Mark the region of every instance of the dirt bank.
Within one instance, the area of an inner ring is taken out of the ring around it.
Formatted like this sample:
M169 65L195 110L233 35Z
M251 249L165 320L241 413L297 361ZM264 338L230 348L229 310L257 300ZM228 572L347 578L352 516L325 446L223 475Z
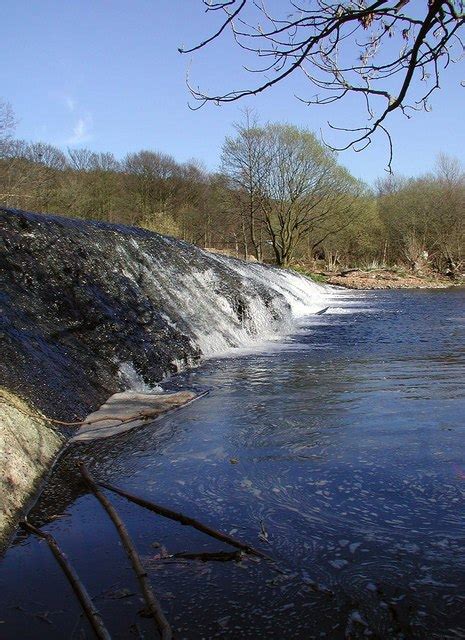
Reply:
M368 289L372 290L379 289L423 288L447 288L461 283L448 278L431 273L426 275L413 274L395 270L382 269L384 270L349 270L336 274L327 274L326 279L327 284L341 286L352 289ZM461 281L463 285L465 281Z

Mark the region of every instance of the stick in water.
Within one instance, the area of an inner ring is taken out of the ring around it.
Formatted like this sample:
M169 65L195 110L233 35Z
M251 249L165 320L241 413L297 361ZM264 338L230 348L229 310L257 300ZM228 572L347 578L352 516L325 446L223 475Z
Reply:
M35 527L25 520L21 523L21 527L28 531L45 540L48 544L52 552L66 576L80 603L95 633L96 637L100 640L111 640L111 637L104 624L99 612L94 605L87 591L64 553L62 552L53 536Z
M86 467L83 463L79 463L79 469L85 481L107 512L114 524L119 534L124 547L136 573L148 609L161 635L162 640L171 640L173 636L170 625L163 612L151 588L148 578L137 551L122 520L113 506L107 498L99 489Z
M244 551L249 554L264 558L268 558L266 555L247 544L241 542L232 537L227 534L217 531L195 519L134 495L106 482L98 482L100 486L105 488L124 497L130 501L167 518L177 521L184 525L190 526L214 538Z

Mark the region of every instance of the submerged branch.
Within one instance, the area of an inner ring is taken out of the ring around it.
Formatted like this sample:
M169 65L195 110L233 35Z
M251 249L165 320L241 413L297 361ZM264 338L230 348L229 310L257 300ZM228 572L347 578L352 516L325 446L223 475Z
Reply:
M85 465L79 462L79 469L86 483L105 509L113 522L117 530L127 554L132 564L140 585L148 610L153 618L163 640L171 640L173 636L170 625L161 608L153 592L145 570L135 547L124 524L116 510L108 499L99 489Z
M130 501L167 518L177 521L184 525L190 526L214 538L239 549L249 554L263 558L267 558L266 555L247 544L241 542L229 535L216 530L206 525L195 519L134 495L106 482L98 482L100 486L114 492Z
M93 603L87 591L66 556L61 550L53 536L35 527L25 520L19 525L27 531L45 540L66 576L81 605L81 606L93 629L97 638L101 640L111 640L111 637L105 626L100 614Z

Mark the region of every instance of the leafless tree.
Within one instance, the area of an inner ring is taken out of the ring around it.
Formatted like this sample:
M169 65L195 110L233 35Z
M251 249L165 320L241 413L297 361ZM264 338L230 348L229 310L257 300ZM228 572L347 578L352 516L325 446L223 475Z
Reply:
M256 116L249 110L245 110L244 117L244 122L235 124L236 136L226 138L222 151L222 171L230 178L231 184L230 194L234 201L235 208L239 215L242 234L245 259L247 259L249 240L253 248L254 257L260 262L263 257L263 249L265 222L263 214L263 204L264 184L268 169L269 154L267 154L265 130L259 126Z
M298 244L305 239L309 241L313 250L330 236L344 228L350 221L354 202L361 190L361 186L347 171L337 164L335 154L324 147L310 131L289 125L271 124L251 129L246 121L245 126L237 128L237 136L226 140L223 155L224 168L229 172L236 184L236 188L247 192L246 203L253 217L249 230L260 220L266 230L267 239L271 244L276 262L279 266L288 266L292 261Z
M328 125L333 129L347 133L348 137L337 150L352 148L359 151L370 144L375 131L384 131L389 141L389 169L392 161L392 142L385 122L392 112L399 110L408 118L415 110L428 109L430 96L439 86L441 72L464 54L464 47L461 36L465 21L463 0L357 0L353 1L309 0L282 0L272 14L267 8L265 0L202 0L208 13L223 15L214 33L193 47L180 49L181 53L190 53L205 47L224 34L229 28L236 44L254 59L265 60L260 67L246 67L257 80L252 87L215 94L207 94L189 84L193 96L202 104L208 101L219 103L234 101L263 92L299 70L316 91L313 95L299 98L309 105L325 105L352 96L359 97L366 109L367 118L363 125L355 127Z
M59 149L47 143L37 142L33 142L25 145L24 159L50 169L61 171L67 168L67 160L65 154Z
M92 151L86 148L74 148L68 147L67 152L70 165L74 170L79 171L87 171L91 170L92 166L92 158L94 154Z
M10 141L13 134L16 126L16 122L13 110L10 104L0 99L0 153L2 150L1 146Z
M69 163L74 170L81 171L117 171L120 169L120 165L112 153L105 152L99 153L93 152L86 148L72 148L68 147L67 152Z

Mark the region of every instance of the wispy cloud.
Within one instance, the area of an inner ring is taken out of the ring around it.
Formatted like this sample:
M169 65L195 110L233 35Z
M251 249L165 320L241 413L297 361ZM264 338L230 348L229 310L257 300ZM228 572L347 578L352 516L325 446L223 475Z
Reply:
M72 113L75 111L76 103L74 99L70 96L67 96L64 98L65 102L65 103L69 111Z
M78 145L88 141L92 139L92 135L91 131L92 125L92 119L90 115L78 118L74 125L73 130L72 136L65 142L70 145Z

